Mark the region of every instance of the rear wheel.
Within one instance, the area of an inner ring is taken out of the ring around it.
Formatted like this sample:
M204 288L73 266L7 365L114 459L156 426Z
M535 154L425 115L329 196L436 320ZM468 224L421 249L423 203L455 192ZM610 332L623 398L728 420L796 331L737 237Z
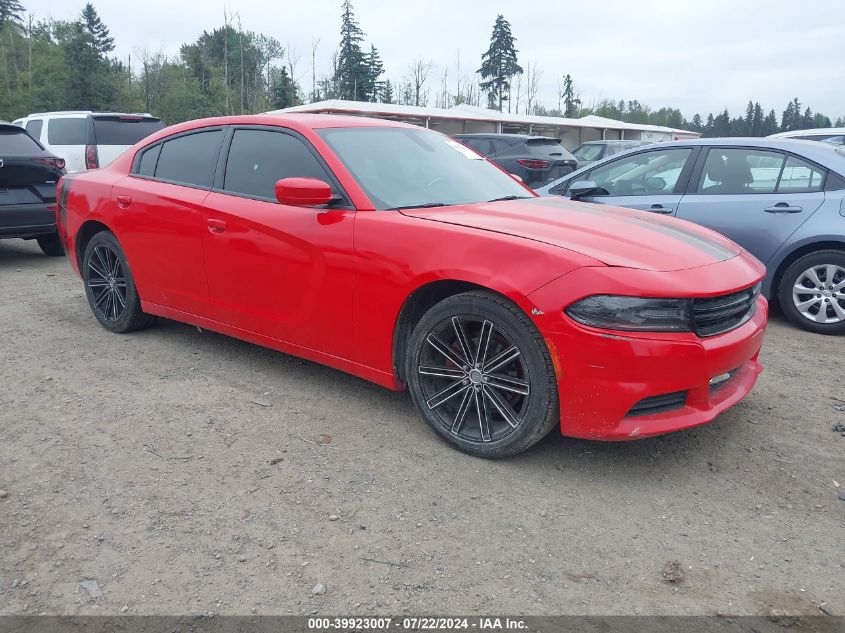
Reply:
M523 312L509 301L488 292L468 292L445 299L430 309L417 324L411 337L405 375L415 404L429 425L443 438L461 450L480 457L491 458L514 455L526 449L544 437L559 422L557 386L549 352L538 330Z
M836 334L845 332L845 252L836 250L826 250L805 255L790 265L784 273L779 288L779 301L784 312L788 318L803 329L822 334Z
M59 237L56 233L51 235L48 235L37 237L36 240L43 253L48 256L63 256L65 253L63 246Z
M147 327L153 323L154 317L142 312L139 298L129 266L121 247L115 236L111 232L103 231L93 236L86 247L83 259L82 271L86 294L93 313L103 327L113 332L123 333Z

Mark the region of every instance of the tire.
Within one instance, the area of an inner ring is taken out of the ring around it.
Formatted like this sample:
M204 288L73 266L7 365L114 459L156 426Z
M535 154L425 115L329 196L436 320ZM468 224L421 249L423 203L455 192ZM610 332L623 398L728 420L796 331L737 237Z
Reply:
M823 250L803 256L790 265L783 274L778 291L779 302L785 315L794 323L805 330L821 334L840 334L845 332L845 251L835 250ZM795 290L799 287L808 291Z
M460 450L478 457L493 458L512 456L532 446L560 424L556 378L549 351L538 330L525 313L508 300L489 292L473 291L449 297L429 309L415 326L409 342L405 373L413 401L425 420L439 436Z
M48 235L37 237L36 240L43 253L48 256L64 256L65 254L64 248L57 233L52 235Z
M84 252L82 269L86 295L94 316L104 328L112 332L123 333L149 327L156 318L142 312L139 298L126 257L116 237L107 230L94 235L88 243Z

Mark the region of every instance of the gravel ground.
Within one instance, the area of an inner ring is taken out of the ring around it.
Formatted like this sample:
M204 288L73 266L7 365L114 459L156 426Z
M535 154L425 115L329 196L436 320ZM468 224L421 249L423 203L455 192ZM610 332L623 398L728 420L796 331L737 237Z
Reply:
M108 334L91 316L80 284L63 258L45 258L32 242L2 241L0 251L0 614L53 614L289 614L516 613L527 614L845 614L845 458L845 438L831 427L845 421L844 378L845 338L821 337L797 330L775 313L764 349L765 371L751 396L708 426L670 436L620 444L568 440L554 434L519 458L490 462L464 456L438 440L415 413L407 393L393 393L330 369L175 322L130 335Z

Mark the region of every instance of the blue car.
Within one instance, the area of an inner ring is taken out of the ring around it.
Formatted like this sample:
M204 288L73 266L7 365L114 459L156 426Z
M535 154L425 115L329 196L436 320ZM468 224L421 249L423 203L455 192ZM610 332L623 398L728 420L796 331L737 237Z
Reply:
M766 264L768 272L762 291L771 301L778 300L787 318L804 329L823 334L845 333L845 148L826 143L765 138L730 138L657 143L622 153L580 169L536 191L543 196L559 195L589 203L616 205L677 217L709 227L729 237Z

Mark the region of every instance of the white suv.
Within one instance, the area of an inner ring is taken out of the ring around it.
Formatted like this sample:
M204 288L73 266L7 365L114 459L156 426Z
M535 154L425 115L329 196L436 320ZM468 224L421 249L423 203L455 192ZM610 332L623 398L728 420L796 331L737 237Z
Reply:
M161 120L149 114L99 113L88 111L65 111L32 114L14 121L16 125L25 128L30 134L55 155L65 159L68 172L87 170L105 166L127 149L145 137L165 127Z

